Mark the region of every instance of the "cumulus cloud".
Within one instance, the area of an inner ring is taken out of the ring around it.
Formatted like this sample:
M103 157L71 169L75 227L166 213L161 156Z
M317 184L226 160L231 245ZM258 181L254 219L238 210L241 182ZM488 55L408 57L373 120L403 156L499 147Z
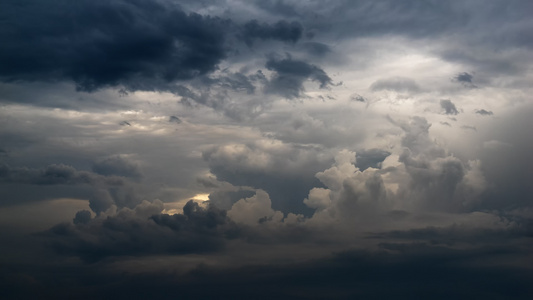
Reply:
M241 199L234 204L228 212L228 216L233 220L237 222L241 222L250 225L258 224L261 221L273 220L274 222L282 220L284 216L282 212L278 211L274 211L271 207L271 201L268 194L259 189L253 197Z

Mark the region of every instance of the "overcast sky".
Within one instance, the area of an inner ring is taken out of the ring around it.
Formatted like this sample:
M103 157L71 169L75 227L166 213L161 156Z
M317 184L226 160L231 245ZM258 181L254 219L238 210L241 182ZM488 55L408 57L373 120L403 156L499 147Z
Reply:
M533 276L533 1L451 1L297 1L51 0L2 0L0 10L0 299L118 299L149 298L176 299L447 299L452 298L531 299Z

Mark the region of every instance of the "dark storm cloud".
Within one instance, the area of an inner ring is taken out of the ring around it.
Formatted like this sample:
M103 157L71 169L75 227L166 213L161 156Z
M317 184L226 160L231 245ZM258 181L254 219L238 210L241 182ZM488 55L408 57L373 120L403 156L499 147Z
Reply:
M474 113L484 116L489 116L493 115L493 112L492 111L488 111L484 109L479 109L481 110L476 110L476 112Z
M193 13L187 14L174 6L164 5L160 2L144 0L135 1L122 0L109 2L80 1L72 2L42 1L4 1L0 8L3 28L0 32L0 39L4 42L0 54L0 78L4 81L40 81L75 80L78 90L91 91L106 86L123 85L132 90L145 89L154 89L145 82L161 82L165 83L181 79L189 79L212 71L225 56L224 35L227 22L217 18L206 17Z
M420 243L408 244L383 244L380 250L376 252L353 250L335 253L329 257L288 264L258 264L228 268L223 268L203 264L184 274L173 272L154 273L146 272L106 272L98 266L80 265L76 267L51 264L38 270L21 267L14 269L1 269L0 275L4 299L71 299L74 294L79 299L100 299L105 298L122 299L147 298L174 299L178 290L181 299L392 299L430 298L435 299L472 299L472 295L488 299L529 299L533 291L530 284L533 274L524 266L502 266L497 262L517 256L524 258L526 254L522 251L501 245L493 248L477 247L463 251ZM480 262L489 263L485 266L479 266Z
M406 92L415 93L420 91L420 87L413 79L404 77L392 77L388 78L380 79L375 82L371 84L370 88L372 91L376 91L389 90L399 92Z
M183 214L169 215L161 213L164 205L159 200L152 203L146 201L136 206L133 210L123 209L114 216L90 219L86 212L79 212L74 219L74 225L67 223L59 224L42 234L45 239L59 254L77 256L87 262L95 262L110 256L169 254L201 253L217 251L223 248L226 239L238 234L238 228L226 216L226 211L220 210L213 206L203 208L191 200L183 207Z
M440 105L442 109L444 109L445 114L450 115L456 115L459 113L455 105L451 100L445 99L444 100L440 100Z
M300 60L295 60L290 57L282 59L279 59L271 55L266 64L267 69L275 72L270 81L266 87L266 92L278 94L287 98L297 98L302 96L304 91L303 83L308 79L320 83L320 88L326 88L332 84L332 80L324 70L316 66Z
M272 25L265 23L260 24L257 20L252 20L243 25L243 38L245 42L248 46L252 46L255 39L268 40L270 39L275 40L279 40L285 42L289 42L296 43L300 39L302 35L303 29L302 25L298 22L288 22L283 20L273 24Z

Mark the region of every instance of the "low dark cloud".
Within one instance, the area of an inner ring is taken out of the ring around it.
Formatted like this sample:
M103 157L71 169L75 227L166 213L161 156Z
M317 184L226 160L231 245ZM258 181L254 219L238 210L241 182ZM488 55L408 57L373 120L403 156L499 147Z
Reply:
M531 271L524 266L501 266L499 262L516 256L524 258L525 252L502 245L490 248L476 247L463 251L421 243L390 244L382 244L380 250L373 252L355 249L334 253L328 257L287 264L259 264L226 268L203 264L184 274L170 271L158 273L142 272L137 273L127 272L105 273L101 268L89 266L65 267L54 265L45 266L39 271L22 268L15 271L5 269L1 271L3 299L68 299L75 295L80 299L97 299L101 298L130 299L141 296L169 299L175 296L178 290L181 299L328 299L352 299L356 298L395 299L429 298L436 299L472 299L472 295L489 299L528 299L533 291L530 284L533 277ZM480 262L490 263L480 267Z
M275 72L270 81L266 87L266 92L278 94L287 98L297 98L302 96L305 90L302 84L307 80L317 81L320 85L320 88L327 88L333 82L326 72L317 66L308 63L303 61L293 59L290 57L282 59L279 59L273 56L270 56L266 64L267 69Z
M446 99L442 100L440 100L440 105L442 109L443 109L445 114L450 115L457 115L459 112L456 107L454 103L450 100Z
M47 243L61 255L76 256L87 262L95 262L110 256L123 256L132 255L141 256L157 254L173 254L202 253L222 250L226 239L238 234L238 229L226 216L226 212L213 206L203 208L191 200L183 207L183 214L169 215L160 213L163 209L163 203L159 201L150 202L144 201L133 209L121 209L116 215L91 219L87 211L79 211L74 219L74 224L66 223L57 225L41 235L46 238Z

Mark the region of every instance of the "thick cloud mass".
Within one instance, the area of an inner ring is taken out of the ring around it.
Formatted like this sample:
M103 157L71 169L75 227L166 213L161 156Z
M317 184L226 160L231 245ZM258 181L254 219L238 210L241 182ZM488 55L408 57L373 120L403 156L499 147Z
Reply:
M123 85L132 90L151 90L155 88L150 82L169 82L179 79L190 79L214 70L217 64L225 57L224 40L224 21L192 13L188 14L176 8L153 1L116 1L101 3L90 1L78 1L74 3L51 1L6 1L2 6L3 29L0 34L1 38L5 42L0 53L0 76L4 81L33 80L56 80L69 79L75 81L79 90L90 91L106 86Z
M0 299L433 299L531 299L533 272L533 135L533 42L532 0L452 1L385 0L319 1L267 0L260 1L114 0L89 1L0 0Z

